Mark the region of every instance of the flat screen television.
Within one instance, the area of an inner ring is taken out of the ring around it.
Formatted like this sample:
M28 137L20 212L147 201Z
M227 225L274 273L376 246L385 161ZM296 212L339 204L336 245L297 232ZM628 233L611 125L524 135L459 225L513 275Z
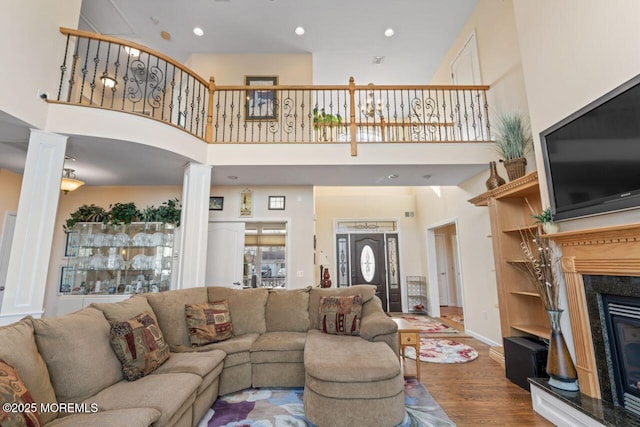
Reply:
M551 209L554 220L575 218L640 207L640 74L634 78L608 93L544 131L540 133Z

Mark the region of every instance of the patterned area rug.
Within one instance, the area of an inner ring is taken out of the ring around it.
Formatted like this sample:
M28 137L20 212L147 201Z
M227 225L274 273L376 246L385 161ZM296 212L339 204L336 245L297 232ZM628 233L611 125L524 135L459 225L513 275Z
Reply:
M249 389L223 396L217 399L212 409L199 424L199 427L314 427L305 417L303 410L303 388L261 388L259 389ZM397 427L427 427L456 426L445 413L422 384L413 379L408 379L405 383L405 403L406 409L405 420Z
M452 321L463 324L464 322L464 317L459 315L452 315L442 314L442 318L446 318Z
M439 321L431 317L420 315L395 314L392 316L404 319L419 329L421 334L426 334L432 337L442 336L447 337L455 335L464 335L462 332Z
M441 339L431 339L420 337L420 360L424 362L448 364L457 363L465 363L476 359L479 356L476 350L469 346L453 340ZM408 347L404 349L406 357L410 358L415 360L415 348Z

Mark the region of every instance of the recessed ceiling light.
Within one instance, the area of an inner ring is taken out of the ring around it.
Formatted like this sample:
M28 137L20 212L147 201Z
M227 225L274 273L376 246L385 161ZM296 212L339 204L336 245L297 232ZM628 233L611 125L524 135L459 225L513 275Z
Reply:
M400 176L397 174L391 174L387 177L390 179L396 179Z
M387 37L392 37L395 33L395 31L391 28L389 28L385 30L384 35Z
M433 175L425 174L427 175L423 175L422 177L427 180L431 178L432 176Z
M159 24L160 20L159 17L155 16L150 16L150 20L155 24Z
M160 36L161 34L162 39L166 40L170 40L171 38L171 34L169 32L165 31L161 31Z
M232 176L227 176L227 178L233 180L237 180L238 178L237 176L231 175Z
M298 35L303 35L305 33L305 29L303 27L299 26L295 28L295 33Z
M372 63L375 64L380 64L384 61L385 57L386 56L374 56L372 60Z
M204 32L202 28L198 27L194 27L193 30L193 32L195 35L200 37L204 35Z

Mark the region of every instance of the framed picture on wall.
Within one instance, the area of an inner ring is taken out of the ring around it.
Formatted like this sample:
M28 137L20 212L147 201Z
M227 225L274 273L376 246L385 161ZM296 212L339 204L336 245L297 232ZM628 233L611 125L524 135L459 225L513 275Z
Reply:
M247 90L246 96L245 115L245 120L277 120L277 112L278 100L276 91L267 89L270 86L278 86L278 76L245 76L245 86L255 86L256 90Z
M253 210L253 192L248 189L243 189L240 194L240 217L251 217Z
M213 210L222 211L223 209L224 197L211 196L210 199L209 206L209 210Z
M269 196L268 201L268 209L271 210L285 210L285 196Z

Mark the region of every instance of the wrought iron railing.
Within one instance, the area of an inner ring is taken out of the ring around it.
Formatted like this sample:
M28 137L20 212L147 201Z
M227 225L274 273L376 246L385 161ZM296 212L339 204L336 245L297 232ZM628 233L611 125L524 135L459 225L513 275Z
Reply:
M113 109L146 116L178 127L210 143L351 143L351 155L356 155L358 142L487 142L491 140L487 98L488 86L406 86L356 85L352 78L348 85L322 86L216 86L213 78L207 81L174 60L143 46L117 39L86 32L61 28L61 32L68 38L61 74L57 102Z

